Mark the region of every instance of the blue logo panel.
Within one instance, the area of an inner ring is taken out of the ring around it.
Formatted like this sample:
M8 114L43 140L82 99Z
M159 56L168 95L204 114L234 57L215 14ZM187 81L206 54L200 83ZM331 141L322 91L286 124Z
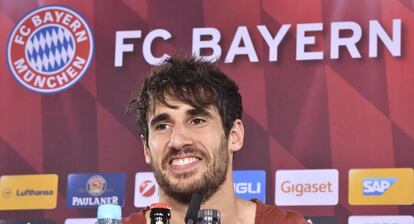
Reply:
M266 175L264 170L242 170L238 171L233 171L233 179L235 192L238 197L248 200L255 198L259 199L261 202L265 203L266 195Z
M397 180L397 178L364 178L363 181L363 195L379 196L383 195Z
M125 198L125 186L126 178L125 174L121 173L90 173L86 174L68 174L67 199L67 206L70 208L92 208L97 207L102 204L117 204L123 206Z

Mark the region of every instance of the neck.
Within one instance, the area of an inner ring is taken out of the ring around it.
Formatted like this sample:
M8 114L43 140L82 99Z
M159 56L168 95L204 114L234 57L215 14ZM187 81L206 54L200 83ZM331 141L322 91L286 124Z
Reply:
M238 200L234 195L234 191L232 177L232 173L230 169L224 182L215 194L201 204L201 209L214 209L220 211L222 223L235 223L235 217L239 217L240 210ZM171 219L171 223L176 223L180 224L183 223L188 207L188 205L178 202L172 198L167 195L160 188L160 202L164 202L170 205L172 210Z

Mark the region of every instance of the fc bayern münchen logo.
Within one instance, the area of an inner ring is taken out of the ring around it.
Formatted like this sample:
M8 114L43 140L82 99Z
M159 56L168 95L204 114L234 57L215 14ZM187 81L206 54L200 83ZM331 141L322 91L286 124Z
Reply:
M88 179L86 186L86 188L88 192L91 196L99 196L103 194L105 192L106 188L106 181L102 176L98 175L95 175Z
M94 42L91 30L85 20L75 11L66 7L60 6L47 6L37 9L24 16L15 27L9 38L7 51L9 68L17 81L25 87L36 92L43 93L54 93L65 89L73 85L80 80L87 70L92 59Z

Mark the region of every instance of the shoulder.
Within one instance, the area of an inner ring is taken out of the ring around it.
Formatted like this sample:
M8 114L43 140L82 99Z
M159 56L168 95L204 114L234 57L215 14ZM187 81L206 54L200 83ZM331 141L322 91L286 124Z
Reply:
M305 220L302 215L301 216L298 212L291 210L284 210L279 208L279 207L272 205L267 205L262 203L258 200L256 199L251 200L256 203L256 214L255 223L258 224L272 223L295 224L308 224Z
M123 218L122 223L123 224L146 224L145 210L146 212L147 210L148 209L144 209L140 211L132 214L130 216Z

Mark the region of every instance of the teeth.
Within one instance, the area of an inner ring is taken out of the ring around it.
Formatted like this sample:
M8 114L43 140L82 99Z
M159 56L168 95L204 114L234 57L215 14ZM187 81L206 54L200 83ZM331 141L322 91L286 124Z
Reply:
M197 158L193 157L188 157L180 159L175 159L172 161L172 165L178 165L180 166L189 164L194 162L197 161Z

